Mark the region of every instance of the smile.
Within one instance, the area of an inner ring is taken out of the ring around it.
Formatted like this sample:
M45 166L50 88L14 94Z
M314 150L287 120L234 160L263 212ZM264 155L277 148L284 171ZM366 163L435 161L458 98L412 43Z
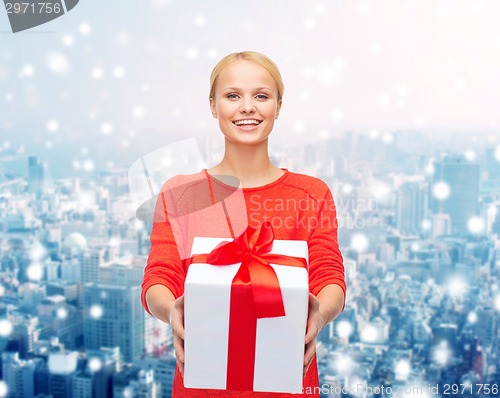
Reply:
M249 119L243 119L245 120L241 120L233 121L233 125L234 124L238 126L245 125L259 125L262 121L263 120Z

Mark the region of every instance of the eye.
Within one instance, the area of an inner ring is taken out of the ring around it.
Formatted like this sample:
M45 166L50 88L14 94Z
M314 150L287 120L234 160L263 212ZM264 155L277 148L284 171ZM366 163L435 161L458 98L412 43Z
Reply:
M238 98L238 94L232 93L231 93L227 95L227 98L230 99L234 99Z
M258 99L264 100L268 98L267 96L268 95L260 94L256 96Z

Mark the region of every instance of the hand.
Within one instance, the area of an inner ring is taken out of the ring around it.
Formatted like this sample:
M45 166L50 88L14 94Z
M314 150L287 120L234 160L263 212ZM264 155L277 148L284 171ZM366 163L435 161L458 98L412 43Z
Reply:
M171 326L172 330L173 338L173 343L175 351L177 364L182 375L184 371L184 308L184 295L175 300L174 304L170 312L170 318L169 322Z
M322 327L323 322L323 318L321 313L319 309L319 302L317 298L311 293L309 293L308 313L307 326L305 338L305 344L304 365L303 376L305 376L312 361L315 353L316 345L316 338Z

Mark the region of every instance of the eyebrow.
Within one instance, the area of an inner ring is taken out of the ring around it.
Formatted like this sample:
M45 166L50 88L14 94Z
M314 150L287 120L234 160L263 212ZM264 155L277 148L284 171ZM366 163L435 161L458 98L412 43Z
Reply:
M226 87L228 88L224 88L223 91L230 90L236 90L236 91L241 89L242 88L234 87ZM261 87L254 89L257 91L264 90L273 91L270 88L266 87Z

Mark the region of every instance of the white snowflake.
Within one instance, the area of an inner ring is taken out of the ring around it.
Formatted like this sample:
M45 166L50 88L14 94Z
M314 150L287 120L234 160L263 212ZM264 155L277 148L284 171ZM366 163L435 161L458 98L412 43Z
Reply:
M497 312L500 312L500 295L497 295L494 299L494 307Z
M195 16L194 20L194 24L199 27L200 27L204 26L206 21L204 16L200 14L199 14Z
M316 21L313 17L309 17L304 20L304 25L306 29L311 30L315 28L316 26Z
M365 342L366 343L373 343L377 341L379 336L378 335L378 331L373 325L369 324L361 331L360 337L361 341Z
M432 193L435 198L441 201L447 200L450 195L451 190L449 185L447 182L443 181L437 181L432 187Z
M198 50L195 48L192 47L187 49L185 54L188 59L193 60L197 58L198 56Z
M339 337L346 338L350 336L353 332L353 328L352 324L348 321L339 321L336 325L336 331Z
M41 264L37 262L33 262L28 267L26 271L27 276L29 280L34 281L39 281L42 279L43 275L43 268Z
M495 149L494 154L495 154L495 158L499 163L500 161L500 146L497 146Z
M124 67L122 66L116 66L113 70L113 76L114 74L115 78L121 79L126 76L126 71Z
M66 319L68 315L68 312L66 308L62 307L61 307L56 310L56 314L57 318L62 319Z
M9 320L5 319L1 319L0 322L0 336L3 337L9 337L13 330L13 326L11 322Z
M87 159L83 161L82 167L84 171L89 172L93 171L95 167L95 166L94 162L90 159Z
M47 122L47 130L52 133L53 133L57 132L59 128L59 124L57 120L53 119L52 119Z
M91 74L92 78L96 80L98 80L102 78L103 76L103 70L101 68L97 67L96 67L92 69Z
M89 313L91 317L95 319L99 319L103 316L104 312L104 310L102 306L98 305L92 305L89 310Z
M467 285L466 283L461 277L455 276L448 281L447 286L447 290L450 296L455 297L455 298L462 297L465 293L467 289Z
M470 149L469 149L464 152L464 154L465 158L469 161L473 161L475 160L477 156L474 150Z
M69 72L70 68L70 63L66 56L62 52L53 51L48 53L45 59L47 67L55 74L60 76L64 76Z
M411 366L409 361L404 359L403 359L396 361L395 370L395 375L397 380L407 380L411 372Z
M144 116L145 112L144 107L140 105L137 105L133 107L132 112L133 116L138 119L142 118Z
M88 362L88 366L91 372L97 372L102 369L103 364L101 359L99 358L93 357L95 358L91 358Z
M352 236L351 241L350 247L354 250L358 252L363 252L367 250L369 246L369 242L368 238L365 234L359 233L357 233Z
M79 32L83 35L87 35L91 32L91 28L90 24L86 22L82 22L79 26Z
M7 397L9 393L8 385L2 380L0 380L0 398Z
M65 47L69 47L73 46L74 42L74 39L72 35L67 34L63 36L62 41L63 45L67 46Z
M467 225L469 232L473 234L479 234L485 231L485 224L483 219L482 218L477 216L472 216L474 217L469 218Z
M477 313L473 311L472 311L468 313L467 320L469 323L474 324L477 322L478 318Z
M25 64L27 65L24 65L21 71L21 76L24 77L33 77L35 73L35 69L33 65L29 64Z
M109 123L106 122L101 125L101 132L103 135L107 135L111 134L113 130L113 126Z

